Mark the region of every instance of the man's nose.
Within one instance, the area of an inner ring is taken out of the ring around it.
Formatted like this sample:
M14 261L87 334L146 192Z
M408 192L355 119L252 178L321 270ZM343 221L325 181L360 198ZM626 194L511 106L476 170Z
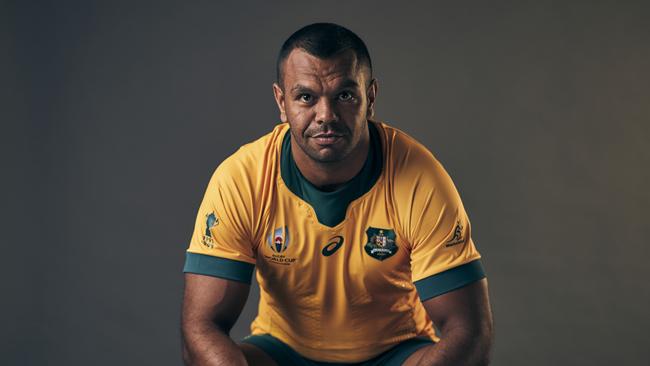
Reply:
M316 105L316 123L329 123L334 122L338 120L338 116L335 109L335 103L328 98L321 98Z

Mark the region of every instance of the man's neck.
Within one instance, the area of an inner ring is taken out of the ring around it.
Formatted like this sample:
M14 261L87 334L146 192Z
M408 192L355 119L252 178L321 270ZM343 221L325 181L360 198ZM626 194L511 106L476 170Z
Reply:
M357 175L363 167L369 152L369 133L367 132L362 138L360 142L344 161L325 163L315 161L305 154L292 138L291 143L291 149L293 158L302 175L312 184L321 190L326 191L333 191L349 181Z

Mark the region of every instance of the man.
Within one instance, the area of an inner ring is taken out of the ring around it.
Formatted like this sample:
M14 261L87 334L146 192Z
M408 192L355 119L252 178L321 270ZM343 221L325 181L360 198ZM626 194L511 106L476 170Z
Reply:
M470 225L453 182L428 150L404 133L385 124L371 120L378 84L372 76L371 59L363 42L352 32L335 24L317 23L298 30L283 45L278 60L278 81L272 86L282 121L271 133L241 148L215 170L200 208L185 264L186 280L182 321L184 360L193 365L322 365L327 364L390 365L483 365L488 364L492 327L486 279L470 234ZM253 333L238 345L227 336L247 298L251 276L255 266L261 293L258 315L251 327Z

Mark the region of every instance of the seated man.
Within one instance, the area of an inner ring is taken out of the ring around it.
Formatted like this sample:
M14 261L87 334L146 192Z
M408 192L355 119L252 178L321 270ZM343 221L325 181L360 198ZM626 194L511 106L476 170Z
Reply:
M368 52L362 40L349 30L333 24L317 23L298 30L284 43L277 61L278 79L273 87L282 122L270 133L243 147L220 164L210 181L198 214L194 234L186 254L186 283L182 314L183 354L187 365L328 365L333 364L386 365L483 365L488 364L492 330L487 284L478 253L471 238L469 222L458 193L443 167L426 148L404 133L384 123L371 120L377 89ZM261 292L258 315L251 326L252 334L236 345L228 334L247 299L251 277L255 267Z

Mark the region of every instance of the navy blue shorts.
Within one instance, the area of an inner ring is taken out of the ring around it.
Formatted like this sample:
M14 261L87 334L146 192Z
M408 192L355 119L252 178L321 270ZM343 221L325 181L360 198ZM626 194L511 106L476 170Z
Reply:
M369 360L363 362L351 364L321 362L308 359L302 356L283 342L268 334L262 335L252 335L243 339L242 342L251 344L261 349L279 365L304 366L401 366L405 360L419 349L425 346L435 344L431 339L418 337L409 339L402 342L381 354Z

